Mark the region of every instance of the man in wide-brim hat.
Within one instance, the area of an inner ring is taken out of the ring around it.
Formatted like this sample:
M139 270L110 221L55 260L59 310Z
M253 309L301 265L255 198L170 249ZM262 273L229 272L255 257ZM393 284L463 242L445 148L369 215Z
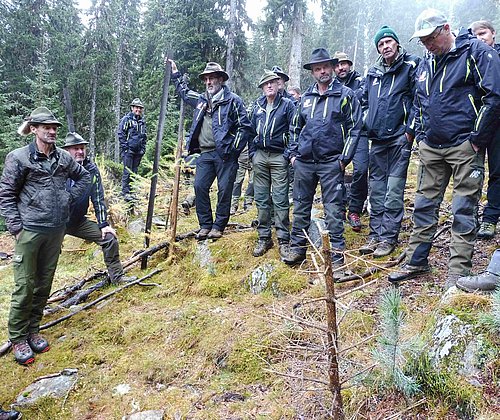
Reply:
M63 148L70 153L72 157L90 173L91 177L91 183L89 187L83 195L79 197L72 209L69 222L66 227L66 234L96 243L102 248L103 256L108 272L111 284L116 284L130 281L131 277L125 277L119 254L119 246L116 232L109 224L107 218L108 214L102 181L99 169L91 160L87 155L87 145L90 143L76 132L70 132L66 136ZM89 205L89 198L92 202L97 222L90 220L86 217ZM69 183L68 190L72 189L71 183Z
M238 167L238 158L251 136L251 126L242 99L231 91L225 83L230 77L217 62L208 62L203 70L199 75L205 86L205 92L201 94L191 90L179 71L173 60L168 60L172 68L172 78L177 92L183 100L195 109L187 147L188 154L200 153L196 163L196 172L194 186L196 198L196 210L200 228L197 236L198 240L211 239L216 240L222 237L225 228L229 220L232 191ZM217 178L217 205L214 218L212 211L210 196L210 188Z
M329 234L332 251L331 256L335 277L343 277L344 254L345 246L343 220L344 174L345 167L352 159L356 149L362 122L360 105L353 91L343 85L333 76L335 60L331 58L326 48L318 48L312 52L310 61L303 68L310 70L315 81L303 95L291 126L291 135L289 149L286 154L294 167L295 173L293 194L294 204L294 215L291 234L290 251L284 262L290 265L301 263L306 258L307 240L304 234L308 230L311 220L311 210L317 185L320 183L326 224Z
M34 353L42 353L48 351L50 347L46 339L39 334L39 328L43 313L50 291L71 206L79 196L83 194L90 182L90 174L72 158L66 151L56 147L57 129L62 125L47 107L40 107L35 109L18 130L23 136L32 133L35 137L33 142L9 153L6 158L0 184L0 213L4 216L8 230L16 238L15 251L13 258L14 282L8 325L9 338L13 345L14 356L17 362L23 365L32 363L35 357ZM74 184L71 192L66 191L66 185L69 178Z

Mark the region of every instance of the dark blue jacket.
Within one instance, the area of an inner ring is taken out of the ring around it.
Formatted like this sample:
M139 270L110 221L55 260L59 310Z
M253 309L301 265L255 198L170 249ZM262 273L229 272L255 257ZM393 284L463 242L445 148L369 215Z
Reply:
M223 86L223 99L214 104L212 114L212 129L217 151L221 158L224 160L232 158L237 159L241 152L247 144L252 134L251 126L242 99L237 95L231 92L227 86ZM206 96L190 90L187 84L183 79L180 73L176 72L172 76L175 86L176 91L183 100L195 109L187 147L188 154L200 153L199 140L199 135L208 104Z
M377 141L391 141L407 132L414 135L414 113L412 109L415 90L415 73L421 59L404 51L400 47L400 54L389 68L384 63L381 55L375 65L369 69L365 81L361 103L365 114L364 124L369 139Z
M144 155L146 148L147 135L146 132L146 123L144 117L137 118L133 112L129 112L120 121L117 132L119 140L121 154L128 153Z
M268 119L266 109L268 99L264 96L260 97L256 102L251 117L251 122L254 133L254 138L249 143L249 156L251 158L257 149L262 149L270 152L281 153L287 148L289 140L289 128L295 112L295 106L291 100L284 97L279 92L274 101L274 106L270 113Z
M444 148L458 145L467 140L484 149L489 140L493 138L498 124L500 113L500 57L491 47L474 37L466 30L462 29L455 40L456 48L437 60L432 54L428 53L421 63L416 73L417 89L415 104L418 109L417 116L417 141L423 141L431 147Z
M344 79L337 78L343 85L353 90L357 98L361 101L363 93L364 85L364 80L362 76L358 72L353 70L354 71L350 71Z
M316 82L304 93L298 106L290 128L291 138L289 148L285 154L289 159L293 157L305 162L326 162L338 159L346 165L351 161L356 149L362 123L360 105L353 91L341 84L338 80L334 79L325 93L320 95Z
M107 221L107 207L105 203L104 194L101 175L96 165L87 158L83 163L83 167L90 173L91 181L86 190L79 198L75 200L72 206L68 226L70 227L79 225L86 216L88 211L89 203L89 197L92 202L98 225L101 229L109 225ZM71 191L73 183L71 180L68 180L67 189Z

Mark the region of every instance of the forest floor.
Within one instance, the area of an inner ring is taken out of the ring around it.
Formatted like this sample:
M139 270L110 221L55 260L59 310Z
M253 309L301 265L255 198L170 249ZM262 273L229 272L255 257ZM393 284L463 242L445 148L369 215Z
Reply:
M193 237L179 241L167 252L163 250L152 256L145 272L136 263L128 274L141 276L157 268L162 271L146 281L157 285L129 287L98 305L44 331L51 344L51 351L37 356L34 365L26 368L15 363L11 353L0 358L0 404L6 408L37 378L70 368L78 369L78 380L63 399L44 398L31 407L20 408L26 419L116 419L143 410L163 410L167 419L304 419L327 418L331 405L331 396L327 386L325 286L319 256L310 257L300 268L290 268L279 261L277 245L261 258L251 256L257 235L254 229L235 230L230 228L219 241L206 243L212 260L206 264L200 263L200 245ZM383 293L392 286L386 279L389 270L383 270L368 279L337 284L341 376L346 417L356 419L500 418L500 361L484 366L480 382L487 385L478 388L466 383L446 383L437 391L424 388L412 397L405 397L395 389L382 387L373 377L378 369L366 369L374 364L372 355L380 330L379 302ZM491 308L491 297L457 292L457 298L447 305L441 303L447 270L449 231L444 231L437 240L431 254L432 273L399 286L407 317L403 337L429 337L439 313L460 313L472 323ZM66 237L52 290L68 286L103 267L102 254L94 244ZM365 242L368 232L368 215L363 216L363 231L357 235L346 223L347 259L351 270L360 274L369 267L390 261L404 250L410 231L416 167L413 159L407 189L407 210L397 252L381 261L359 256L357 249ZM145 179L140 201L133 213L125 213L114 189L107 187L113 219L119 233L121 260L126 260L143 247L143 233L132 233L125 228L132 220L145 219L147 183ZM7 340L7 320L13 277L10 260L0 260L0 344ZM493 251L500 246L500 234L494 240L477 242L473 268L478 272L486 266ZM267 288L260 293L252 293L249 279L258 267L269 267ZM170 185L159 186L156 216L165 218ZM179 215L178 233L193 231L197 226L195 213ZM237 213L230 221L249 226L257 214L253 206L249 211ZM151 246L169 239L169 231L155 226L151 236ZM12 254L14 245L11 235L0 234L0 251ZM449 192L440 215L442 226L450 222ZM43 322L51 321L71 311L66 309L44 317ZM114 290L117 286L108 286L91 296L90 300Z

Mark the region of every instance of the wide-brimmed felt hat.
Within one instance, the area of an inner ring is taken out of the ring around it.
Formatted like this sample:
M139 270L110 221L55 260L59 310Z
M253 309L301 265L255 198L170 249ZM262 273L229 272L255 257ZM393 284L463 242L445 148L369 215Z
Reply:
M18 134L26 136L31 133L30 127L31 125L44 124L51 124L59 126L62 126L62 123L58 121L52 112L48 108L44 107L39 107L32 111L29 117L25 118L24 122L21 125L17 130Z
M347 61L352 67L353 63L352 61L345 52L337 51L336 51L333 57L334 60L337 60L337 62Z
M286 82L290 80L289 76L285 73L283 71L281 67L277 66L273 66L271 70L273 72L283 79Z
M423 11L417 18L415 22L415 31L410 40L414 38L421 37L425 37L431 34L439 27L445 25L448 21L445 15L439 11L435 9L430 8Z
M208 62L203 72L199 74L199 79L203 81L203 76L210 74L218 74L222 77L225 82L229 79L229 76L219 64L215 62Z
M65 144L61 147L65 148L73 146L85 144L86 145L90 143L82 138L78 133L74 132L68 132L64 140Z
M263 84L273 80L277 80L281 77L279 75L272 71L268 70L264 70L264 72L260 79L258 84L258 88L261 88Z
M137 107L144 108L144 106L142 102L139 98L135 98L131 101L130 106L131 107Z
M334 65L335 65L337 61L330 57L330 55L326 49L324 48L318 48L314 50L313 50L311 54L311 57L309 62L303 65L303 69L311 70L311 66L314 64L326 62L331 62L333 66Z

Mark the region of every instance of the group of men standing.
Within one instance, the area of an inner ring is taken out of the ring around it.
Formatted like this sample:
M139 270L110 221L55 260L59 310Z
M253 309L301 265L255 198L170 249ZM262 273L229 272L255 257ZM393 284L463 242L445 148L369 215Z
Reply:
M500 111L500 67L498 54L494 49L494 30L480 22L471 25L479 40L469 31L464 29L454 34L445 15L434 9L427 9L416 19L414 36L426 49L425 57L421 58L404 51L396 31L385 25L374 35L374 43L380 57L363 78L352 69L353 63L345 53L337 52L332 58L324 47L314 50L304 68L310 71L315 82L297 99L286 92L281 69L265 70L258 84L263 93L252 105L248 115L243 112L242 100L224 86L228 76L217 63L209 63L200 77L206 85L206 92L202 94L190 90L172 61L174 83L181 97L196 109L188 147L190 153L201 152L201 164L197 166L196 194L204 197L197 207L200 224L199 239L219 239L229 219L230 194L238 157L247 142L254 173L253 177L255 200L258 211L258 239L252 255L260 256L273 246L271 227L274 223L282 260L291 266L301 262L306 258L307 236L316 186L320 184L326 225L330 238L334 271L339 276L343 274L345 241L343 235L346 205L344 179L345 168L352 160L354 168L347 218L354 231L361 231L360 218L370 185L370 230L368 239L359 252L377 258L387 256L395 250L404 214L404 194L411 151L416 138L420 158L414 214L414 226L407 252L407 261L388 277L391 282L406 280L429 271L428 257L437 228L440 205L449 182L453 179L451 243L447 287L455 285L459 278L470 275L473 249L478 230L477 212L484 176L484 155L487 148L490 161L490 186L479 237L492 237L498 217L498 156L497 136ZM216 177L218 186L218 198L214 222L207 193ZM293 169L293 220L290 230L289 205L286 199L290 178Z
M254 195L258 213L258 239L252 253L257 258L273 247L272 228L274 224L281 260L292 266L306 259L307 239L316 187L320 185L324 215L332 250L331 256L335 277L342 277L344 265L346 204L344 174L346 166L353 161L354 171L346 219L356 233L361 229L360 217L368 192L367 175L369 171L370 234L359 252L383 258L395 250L404 212L404 192L411 149L416 138L420 160L413 218L414 224L404 264L388 278L395 283L430 271L428 258L438 223L439 209L450 179L453 183L451 243L447 286L457 285L465 290L484 289L499 281L469 276L474 245L478 230L477 209L483 183L485 150L489 155L490 184L480 237L492 237L500 213L499 182L500 58L494 40L495 31L487 21L475 22L471 27L479 39L466 30L454 34L444 14L430 8L417 17L414 36L427 50L423 59L405 52L394 29L384 25L373 38L380 57L364 78L352 69L353 63L345 53L337 52L332 58L325 48L316 48L304 68L310 71L314 83L302 93L296 88L284 89L288 76L277 66L264 71L256 86L263 92L247 111L241 99L226 86L229 76L218 63L209 62L199 77L205 86L204 94L191 90L171 59L172 76L178 95L195 109L187 149L189 154L199 153L194 184L200 240L221 238L230 218L231 199L240 155L247 146L254 173ZM101 178L96 166L86 156L86 142L78 133L68 133L63 148L55 147L57 129L62 125L46 107L36 108L20 129L22 135L34 134L34 142L7 155L0 184L0 211L16 240L14 260L15 283L9 320L9 334L16 360L22 364L32 363L35 355L49 349L48 341L39 334L39 325L50 290L64 234L71 234L101 244L112 283L126 280L119 259L116 232L108 225ZM129 174L136 172L146 148L146 130L142 102L137 98L131 102L131 112L120 121L118 135L124 168L121 191L126 200L133 200ZM293 221L290 226L288 190L293 172ZM213 215L209 189L217 179L217 206ZM89 199L93 202L97 223L86 219Z

